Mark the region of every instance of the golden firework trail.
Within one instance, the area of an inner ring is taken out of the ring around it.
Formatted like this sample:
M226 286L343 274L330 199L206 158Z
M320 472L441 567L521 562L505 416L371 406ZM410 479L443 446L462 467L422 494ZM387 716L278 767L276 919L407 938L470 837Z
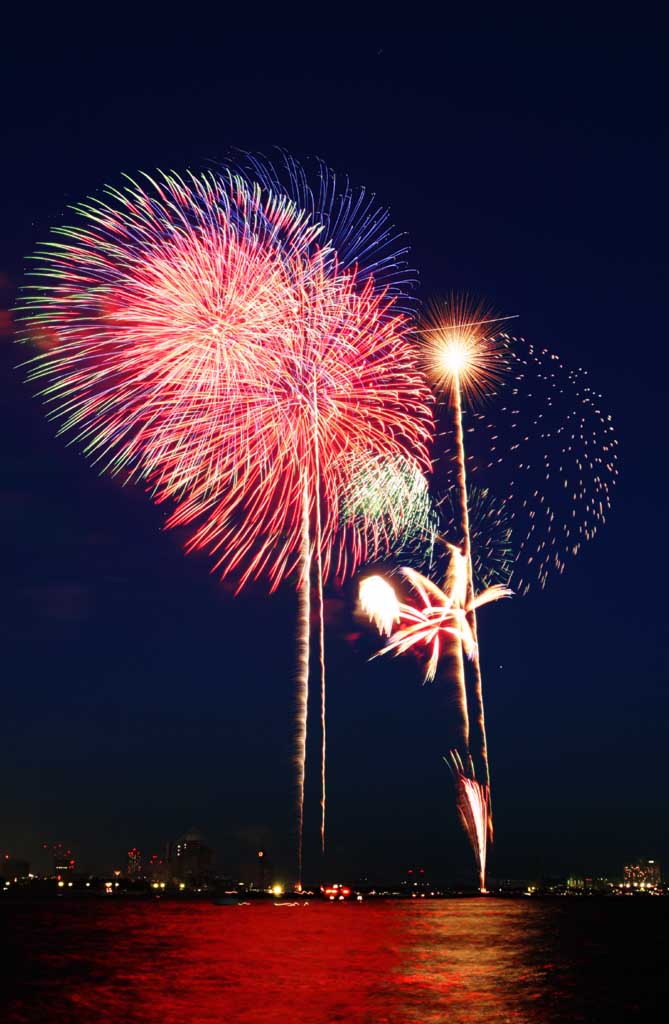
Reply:
M449 396L453 413L457 485L462 553L466 563L466 590L464 607L472 643L473 687L483 775L483 783L476 781L474 765L470 755L472 775L457 775L458 807L462 821L471 840L479 868L480 888L485 886L485 836L492 841L493 829L490 790L490 775L474 587L474 579L463 423L463 399L480 400L501 381L505 367L498 338L487 330L489 326L505 318L495 317L491 310L464 297L452 296L444 308L433 307L425 329L424 360L428 371L439 387ZM465 684L464 658L459 659L459 685ZM485 822L485 832L482 837L480 826Z
M316 534L315 538L317 581L317 594L319 625L318 629L321 702L321 821L320 825L321 845L321 852L325 853L326 805L326 677L325 654L324 614L323 564L322 551L321 482L319 444L319 428L318 393L315 381L313 392L314 444L314 461L316 481L315 524Z
M479 888L482 893L486 893L485 882L487 851L487 840L492 838L491 833L492 828L490 816L490 786L481 784L475 777L475 772L471 757L468 758L468 768L466 769L457 750L452 750L448 758L444 758L453 776L456 787L457 808L463 827L469 838L475 856L478 872Z
M479 655L470 524L463 422L463 398L482 399L488 390L501 380L504 369L501 345L484 328L505 318L495 317L490 310L464 297L451 297L445 308L434 308L431 312L425 330L424 360L428 371L437 384L450 397L453 415L460 526L462 538L462 554L466 562L466 594L464 603L474 651L472 659L477 722L480 734L481 752L485 785L490 786L490 780L481 668Z
M310 633L310 613L311 557L309 519L309 490L307 473L305 471L303 481L303 493L301 527L300 562L300 574L297 589L298 608L297 621L297 675L296 716L297 720L296 741L298 828L297 860L298 864L298 884L302 882L305 779L308 699L309 693Z
M371 576L360 581L359 596L361 609L376 626L379 632L388 638L386 644L373 658L387 653L401 654L417 646L429 647L430 655L425 671L424 682L434 680L445 640L455 637L458 669L455 680L462 725L462 743L468 765L466 770L458 750L452 750L446 761L454 778L458 812L471 844L477 864L480 890L485 892L486 844L488 839L492 840L489 781L478 782L469 749L470 728L464 664L464 654L472 660L478 657L477 641L471 627L471 616L477 608L511 595L511 590L496 583L468 601L469 573L468 560L458 548L449 544L451 559L443 590L413 569L402 567L401 572L422 603L417 606L400 601L391 585L380 576Z
M362 580L360 605L388 641L379 653L400 654L421 643L430 651L424 680L434 679L444 642L456 637L450 669L461 700L464 743L447 758L455 781L458 811L475 853L481 889L485 887L486 843L493 840L490 776L476 608L511 592L506 586L487 586L496 576L526 593L531 572L543 587L551 567L563 571L567 554L577 555L584 541L591 540L610 506L610 490L617 474L616 443L610 421L600 406L601 397L583 380L584 370L569 371L555 354L488 328L510 317L498 317L464 299L453 298L445 308L434 308L423 329L422 367L443 393L453 422L455 480L447 495L451 510L448 536L459 545L446 544L450 557L443 591L411 570L401 570L421 599L421 607L404 604L380 576ZM504 497L490 504L488 486L469 488L468 470L496 471L509 463L510 482L500 489ZM482 422L490 433L486 466L465 450L465 422L469 433ZM472 408L476 401L509 394L492 416ZM534 439L547 448L542 459L531 458L527 453ZM477 738L473 760L469 746L469 712ZM522 488L531 469L540 480L533 488ZM555 509L563 501L572 503L560 522ZM548 486L561 490L557 500L548 493ZM494 573L488 563L491 552L496 556ZM574 405L565 404L563 397L574 399ZM476 596L476 587L487 588Z

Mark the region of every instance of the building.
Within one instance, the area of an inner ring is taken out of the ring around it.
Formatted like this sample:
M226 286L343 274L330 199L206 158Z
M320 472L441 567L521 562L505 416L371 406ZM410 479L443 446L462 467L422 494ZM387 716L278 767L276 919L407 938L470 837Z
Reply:
M142 877L142 867L141 854L138 849L134 847L128 851L127 870L127 876L131 879L137 879Z
M573 875L568 877L566 885L567 891L571 893L577 892L593 894L594 893L606 893L611 891L613 887L613 883L607 878L602 876L575 876Z
M212 879L213 850L206 845L204 838L198 830L193 828L175 842L168 845L168 859L171 878L176 881L195 887L205 887Z
M267 853L264 849L257 850L257 867L256 867L254 883L252 887L264 892L268 885L268 873L270 869Z
M657 861L650 859L640 858L634 863L625 865L623 871L623 882L625 887L642 889L658 887L661 883L661 878L660 867Z

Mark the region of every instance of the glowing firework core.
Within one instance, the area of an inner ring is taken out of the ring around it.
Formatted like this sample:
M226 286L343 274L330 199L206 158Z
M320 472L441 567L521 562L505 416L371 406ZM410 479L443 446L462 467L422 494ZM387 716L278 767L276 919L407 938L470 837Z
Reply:
M472 350L465 337L455 335L450 338L446 335L441 341L441 349L437 356L440 365L444 372L459 375L471 370L472 364Z
M487 330L487 326L500 320L485 307L465 298L451 297L445 307L436 306L431 309L424 332L425 347L424 356L426 370L433 379L438 388L448 392L458 390L471 397L480 397L501 378L504 368L501 358L501 351L495 336Z
M363 611L376 626L381 635L390 636L394 624L400 622L400 605L394 590L381 576L370 576L361 582L359 590L360 603Z

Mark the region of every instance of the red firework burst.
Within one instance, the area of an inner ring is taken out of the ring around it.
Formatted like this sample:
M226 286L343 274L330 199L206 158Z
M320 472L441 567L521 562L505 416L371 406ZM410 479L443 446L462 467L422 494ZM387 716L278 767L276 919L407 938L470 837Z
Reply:
M364 458L402 457L429 470L427 447L432 427L428 390L415 364L399 290L374 282L374 238L388 245L387 221L346 191L323 219L280 192L227 173L185 179L165 174L142 187L134 182L77 208L82 224L60 229L38 256L43 283L27 290L22 309L27 339L49 331L55 344L32 360L30 378L40 381L54 417L85 446L86 453L103 468L145 481L155 500L176 502L167 526L194 525L190 546L211 551L222 574L234 573L240 584L266 574L273 589L298 567L301 592L299 651L298 745L301 841L309 656L309 583L314 563L319 611L323 741L321 773L325 775L323 581L333 565L341 578L357 565L365 544L347 545L346 531L338 531L341 493L351 466ZM333 235L339 228L346 254L341 263ZM388 254L378 263L388 281ZM365 522L346 527L367 535ZM321 831L324 838L325 782Z
M418 453L425 466L429 419L426 398L406 337L408 324L403 314L393 315L392 303L369 282L358 290L355 273L340 274L318 254L291 267L291 276L299 299L285 306L282 328L264 349L265 366L232 409L226 397L221 405L199 410L197 401L189 403L183 414L187 419L186 444L172 445L172 457L162 460L155 481L159 497L171 497L187 476L186 494L168 524L199 523L190 545L213 550L223 573L241 570L241 582L267 572L274 586L295 568L299 554L300 523L307 489L309 519L326 577L335 558L338 575L343 576L356 565L360 547L347 546L345 532L338 532L341 494L347 482L352 458ZM220 457L212 475L210 451L232 453L230 458ZM245 455L241 474L238 451Z
M196 524L190 546L213 551L222 574L234 572L241 582L266 574L274 587L297 566L305 486L312 530L321 517L319 549L326 575L334 561L339 577L355 568L357 545L347 548L345 532L338 534L338 500L353 457L408 455L428 469L427 445L431 428L428 392L415 365L406 316L395 309L395 297L377 287L369 273L360 285L356 270L341 271L333 248L315 244L322 227L285 198L264 194L230 174L185 180L165 174L147 190L134 183L78 209L85 225L57 230L68 244L48 243L39 272L47 285L29 290L23 306L27 337L48 325L59 342L32 362L31 378L49 381L43 392L64 432L74 432L90 456L105 469L148 481L154 500L174 499L177 506L167 525Z

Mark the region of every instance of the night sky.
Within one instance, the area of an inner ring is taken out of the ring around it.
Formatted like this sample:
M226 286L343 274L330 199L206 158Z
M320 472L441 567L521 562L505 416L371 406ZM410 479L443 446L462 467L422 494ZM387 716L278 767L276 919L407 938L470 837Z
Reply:
M496 823L490 875L618 874L627 857L654 856L669 870L669 793L665 753L669 704L666 645L666 217L667 141L662 41L652 26L539 23L392 33L239 34L200 22L168 40L135 30L135 43L105 38L101 25L80 36L60 26L37 37L24 26L4 60L0 235L3 472L3 693L0 723L0 847L39 865L39 844L60 839L73 844L82 868L111 867L131 845L152 853L196 824L212 842L220 867L236 874L262 844L280 872L294 864L293 740L295 596L290 584L269 598L259 585L237 598L211 575L206 557L182 555L182 537L160 531L164 515L139 491L97 476L76 448L64 446L21 378L9 314L30 251L67 217L66 207L127 171L213 167L236 147L265 153L278 144L301 158L316 155L376 193L409 237L422 299L457 288L478 292L503 311L520 314L518 332L587 369L615 419L622 472L607 527L550 588L496 607L485 617L483 653ZM445 695L422 686L414 659L366 663L374 638L354 640L353 591L347 588L328 597L329 719L329 863L332 874L391 878L416 865L443 879L473 876L471 857L456 817L444 745ZM308 761L307 867L318 874L318 750Z

